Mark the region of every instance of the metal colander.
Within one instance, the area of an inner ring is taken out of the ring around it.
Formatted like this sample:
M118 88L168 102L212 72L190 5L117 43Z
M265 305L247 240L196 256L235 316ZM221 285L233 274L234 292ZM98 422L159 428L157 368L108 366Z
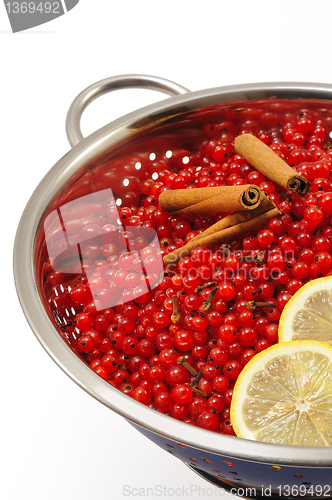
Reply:
M46 175L35 190L22 216L17 233L14 251L14 272L19 299L27 319L36 336L45 349L65 373L88 393L105 405L125 418L138 430L161 447L184 462L199 475L235 494L250 498L263 496L295 498L332 497L332 448L316 448L284 446L249 441L196 428L154 411L128 397L101 378L74 352L75 328L67 328L76 311L60 309L51 301L43 280L46 257L51 254L58 270L75 274L82 263L77 249L87 241L91 244L93 233L78 241L63 229L67 221L62 219L84 196L91 208L89 216L102 217L103 213L96 213L96 206L103 202L105 194L113 197L113 215L130 191L133 167L147 178L156 179L152 161L175 151L184 157L204 136L202 131L208 123L217 124L227 119L242 127L259 109L265 129L271 130L284 124L289 112L308 108L321 118L332 117L332 85L297 83L265 83L224 87L192 92L172 82L154 77L138 75L125 75L104 80L89 87L74 100L67 117L67 135L72 148ZM104 93L130 87L137 87L160 91L173 96L124 116L83 139L80 128L81 115L88 104ZM155 241L152 233L146 235L151 246Z

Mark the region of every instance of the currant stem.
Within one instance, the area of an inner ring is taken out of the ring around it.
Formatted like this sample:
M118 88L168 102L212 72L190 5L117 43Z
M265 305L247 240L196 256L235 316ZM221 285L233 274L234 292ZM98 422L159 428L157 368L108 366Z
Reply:
M267 302L256 302L253 300L249 301L248 301L246 305L247 310L252 311L254 311L256 308L261 307L276 308L276 304L275 303Z
M197 373L197 372L186 360L183 356L179 356L177 360L177 364L184 366L188 371L189 373L195 377L196 377Z
M209 311L212 307L212 301L214 296L218 289L217 285L216 287L213 288L210 293L207 300L204 301L202 305L202 310L204 313Z
M191 387L193 392L201 396L202 397L207 399L209 397L207 396L201 391L195 387ZM188 385L190 386L190 384L185 384Z
M173 312L171 316L171 320L173 324L175 324L180 320L181 316L179 312L178 306L178 302L176 294L172 296L173 308Z
M281 192L280 195L284 198L285 198L289 201L293 201L294 197L294 196L291 195L286 192Z
M253 261L257 264L260 264L264 262L264 256L263 252L259 252L258 254L254 255L245 256L239 257L239 261L242 262L249 262Z
M326 138L325 142L323 146L323 148L324 150L328 149L332 147L332 140L329 135Z
M231 250L229 246L230 245L224 244L219 248L223 251L224 256L231 256L233 255Z
M207 288L211 288L218 284L214 280L213 282L205 283L204 285L200 285L195 289L195 293L199 294L201 291Z
M197 388L198 383L200 379L202 376L202 372L203 368L201 368L199 372L196 375L194 379L190 385L192 388L195 387Z

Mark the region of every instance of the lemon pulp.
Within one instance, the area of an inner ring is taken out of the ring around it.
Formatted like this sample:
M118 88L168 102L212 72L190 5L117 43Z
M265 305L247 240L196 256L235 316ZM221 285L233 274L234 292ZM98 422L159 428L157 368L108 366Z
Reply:
M293 322L293 329L294 333L292 337L293 340L301 340L310 339L325 342L331 345L332 343L332 292L329 290L323 290L315 293L306 300L302 308L295 314Z
M286 342L294 340L316 340L332 345L332 276L317 279L310 282L301 287L287 303L280 317L278 332L278 337L280 342Z
M231 418L235 432L240 437L271 443L308 446L332 446L332 347L317 341L294 341L285 343L277 344L256 355L245 367L235 384L231 408Z

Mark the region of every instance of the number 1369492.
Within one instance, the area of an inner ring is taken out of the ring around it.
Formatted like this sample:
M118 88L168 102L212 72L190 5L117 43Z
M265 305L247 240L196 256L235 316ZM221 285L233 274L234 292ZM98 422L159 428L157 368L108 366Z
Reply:
M8 14L32 14L37 13L44 14L42 13L49 14L61 14L60 9L60 2L56 1L55 2L43 1L36 2L32 1L26 2L19 2L9 2L5 3Z

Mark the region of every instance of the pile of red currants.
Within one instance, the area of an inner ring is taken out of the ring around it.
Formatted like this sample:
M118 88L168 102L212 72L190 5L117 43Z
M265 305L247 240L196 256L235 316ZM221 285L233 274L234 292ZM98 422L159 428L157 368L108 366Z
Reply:
M103 215L83 219L83 231L91 238L81 253L82 269L75 273L58 270L49 259L44 267L44 289L54 321L63 337L90 368L117 389L150 408L192 425L225 434L234 435L229 415L233 386L243 367L255 355L278 341L278 321L285 304L302 285L313 279L332 274L332 178L331 169L332 163L331 116L324 120L317 117L314 111L304 109L281 127L257 126L259 115L256 109L253 117L248 116L241 130L236 130L232 121L204 124L203 137L191 150L169 149L160 156L142 155L132 159L137 175L128 176L128 184L119 204L105 202ZM244 185L248 183L258 185L277 205L282 214L251 234L212 249L199 247L173 265L160 267L162 257L180 247L227 214L212 214L208 216L171 216L158 206L158 197L164 190L229 185ZM234 137L243 132L254 134L311 183L310 191L303 197L285 191L256 170L234 151ZM120 246L117 238L97 240L100 235L121 234L127 244ZM109 223L106 216L116 213L117 224ZM156 240L147 236L142 229L158 236ZM139 170L149 172L146 176L139 176Z

